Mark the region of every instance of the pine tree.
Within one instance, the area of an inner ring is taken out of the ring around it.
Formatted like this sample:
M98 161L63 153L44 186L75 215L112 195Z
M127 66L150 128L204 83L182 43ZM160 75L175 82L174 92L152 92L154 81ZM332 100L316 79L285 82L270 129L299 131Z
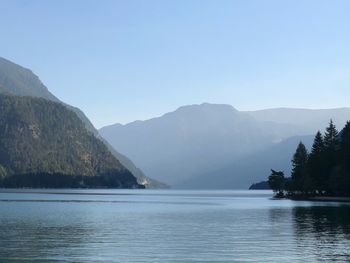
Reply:
M350 172L350 121L348 121L345 126L340 135L340 159L342 166L347 169L346 170Z
M268 178L268 183L271 189L276 193L276 197L282 197L284 196L283 191L285 180L284 173L281 171L276 171L272 169L271 170L271 174Z
M324 182L324 151L325 147L324 144L323 137L320 131L319 130L315 136L310 155L309 154L308 165L308 173L310 176L311 183L311 187L310 187L313 192L319 191L323 188Z
M291 176L291 180L284 180L283 189L291 196L298 194L310 195L325 194L332 196L350 196L350 121L347 122L343 130L339 134L338 132L332 120L331 120L323 138L320 131L316 133L311 151L309 155L304 144L300 142L293 157L292 163L293 167ZM269 182L273 189L277 192L281 186L281 178L276 177L276 172L269 177ZM283 191L279 190L282 194Z
M313 156L317 156L321 154L324 150L324 144L323 137L320 131L318 131L315 136L314 142L312 146L311 152L310 153L310 157Z
M323 190L327 193L331 193L329 178L330 180L331 175L336 167L337 151L339 148L339 135L335 125L334 124L332 120L331 119L329 125L326 129L326 131L324 137L324 145L325 149L324 154L324 177L322 181L322 190Z
M334 194L341 195L345 195L350 196L350 122L348 121L340 134L340 145L336 162L337 163L335 171L331 174L331 186Z
M326 130L324 138L324 145L327 150L333 150L335 151L338 145L338 132L335 125L334 124L332 119L331 118L329 125L326 129Z
M293 183L295 190L301 192L305 192L305 182L307 178L307 168L308 154L307 150L305 146L302 142L300 142L294 155L292 161L292 173L291 175Z

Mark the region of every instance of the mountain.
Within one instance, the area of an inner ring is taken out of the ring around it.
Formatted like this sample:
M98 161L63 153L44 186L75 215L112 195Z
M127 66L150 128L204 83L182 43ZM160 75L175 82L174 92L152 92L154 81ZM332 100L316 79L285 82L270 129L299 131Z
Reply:
M0 92L22 96L41 97L52 101L59 102L57 98L49 92L36 75L35 75L28 69L24 68L5 59L0 57Z
M290 128L292 128L294 133L303 134L314 134L319 129L324 129L331 118L339 127L343 127L350 118L350 108L324 109L314 110L316 109L304 109L282 108L277 108L275 109L270 109L254 111L247 111L245 112L254 118L259 121L277 123L285 125L289 125Z
M270 186L268 182L269 181L260 181L262 182L254 183L249 187L249 190L271 190Z
M100 133L110 144L124 152L139 164L146 173L152 174L155 178L171 185L175 185L196 175L219 168L242 156L264 148L281 137L268 127L261 124L248 115L240 112L229 105L216 105L205 103L200 105L194 105L182 107L173 112L165 114L161 117L145 121L138 121L125 125L118 124L102 128Z
M290 167L290 157L297 145L299 139L306 139L302 136L314 135L317 130L324 128L332 117L340 127L350 116L350 109L316 110L282 109L276 109L276 114L269 110L264 118L264 111L250 112L239 111L229 105L203 103L205 104L185 106L159 117L144 121L136 121L125 125L117 124L100 128L100 133L113 147L118 148L139 164L142 170L160 180L174 187L189 188L248 188L253 183L264 180L272 167L280 167L289 172ZM284 113L287 115L285 120L281 117ZM298 121L298 114L302 115Z
M50 101L42 98L24 97L9 95L0 95L0 186L11 187L102 187L125 188L141 188L135 177L115 158L104 144L85 128L85 126L75 113L60 103Z
M271 168L276 170L283 171L289 176L291 171L291 159L299 142L302 141L310 150L314 136L297 136L286 139L279 143L270 146L264 149L238 159L233 161L220 169L208 171L208 172L194 176L189 180L180 183L175 186L179 188L198 189L204 188L221 189L247 189L251 184L265 180L270 173Z
M61 103L71 110L74 111L83 122L86 128L98 138L103 140L90 121L80 109L73 107L62 102L52 94L48 90L36 75L30 70L20 66L12 62L0 57L0 94L10 94L22 96L40 97L55 102ZM135 166L133 162L125 156L115 150L111 145L104 141L106 145L112 153L137 179L139 183L151 188L158 187L164 187L164 184L151 179L145 176L141 170Z

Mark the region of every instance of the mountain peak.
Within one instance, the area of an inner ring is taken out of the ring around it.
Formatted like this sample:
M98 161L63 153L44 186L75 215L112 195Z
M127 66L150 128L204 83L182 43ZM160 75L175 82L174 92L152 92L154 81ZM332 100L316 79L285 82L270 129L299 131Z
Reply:
M182 106L177 109L169 114L183 114L188 115L186 114L194 115L198 114L213 115L229 115L236 114L239 112L234 107L228 104L217 104L207 103L204 103L200 104L195 104Z
M46 87L34 73L30 70L14 63L6 59L0 57L0 93L7 93L16 95L21 96L25 96L40 97L57 102L59 101L55 96L50 93Z
M29 69L25 68L6 59L0 57L0 94L4 94L22 96L37 97L52 101L61 103L71 110L75 112L85 125L85 127L99 139L101 139L97 131L83 112L76 108L62 102L52 94L34 73ZM136 167L131 160L130 160L125 156L114 150L109 144L103 141L115 157L129 170L138 178L139 182L147 181L149 185L153 184L153 181L146 177L141 170Z
M179 107L176 111L189 109L194 110L192 109L209 110L207 109L214 110L224 110L235 111L239 111L232 106L233 105L225 104L219 104L204 102L205 103L198 104L186 105Z

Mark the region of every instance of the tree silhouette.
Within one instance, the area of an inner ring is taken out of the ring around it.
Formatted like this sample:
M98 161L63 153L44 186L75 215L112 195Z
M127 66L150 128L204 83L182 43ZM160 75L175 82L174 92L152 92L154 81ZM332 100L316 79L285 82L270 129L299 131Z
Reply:
M324 151L325 149L324 144L323 137L320 131L319 130L315 136L310 155L309 154L308 163L308 174L309 174L312 186L311 187L315 192L316 190L317 189L321 189L324 184L324 183L321 178L325 178L324 173L325 173L324 168Z
M284 173L283 171L276 171L272 169L271 170L271 174L268 179L268 183L269 183L271 189L275 192L277 197L283 197L284 184L285 180Z
M294 187L299 190L303 192L307 189L304 189L306 185L307 175L307 168L308 154L307 150L305 146L302 142L300 142L293 157L292 162L292 171L291 176L294 183Z

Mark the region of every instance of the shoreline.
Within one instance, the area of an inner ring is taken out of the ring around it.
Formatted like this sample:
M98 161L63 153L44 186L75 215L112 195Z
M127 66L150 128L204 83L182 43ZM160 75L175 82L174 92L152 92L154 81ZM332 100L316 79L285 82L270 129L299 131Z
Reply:
M303 201L326 202L337 202L350 203L350 197L340 197L322 196L319 196L315 197L290 197L292 198L287 197L284 199L288 199L294 201Z

